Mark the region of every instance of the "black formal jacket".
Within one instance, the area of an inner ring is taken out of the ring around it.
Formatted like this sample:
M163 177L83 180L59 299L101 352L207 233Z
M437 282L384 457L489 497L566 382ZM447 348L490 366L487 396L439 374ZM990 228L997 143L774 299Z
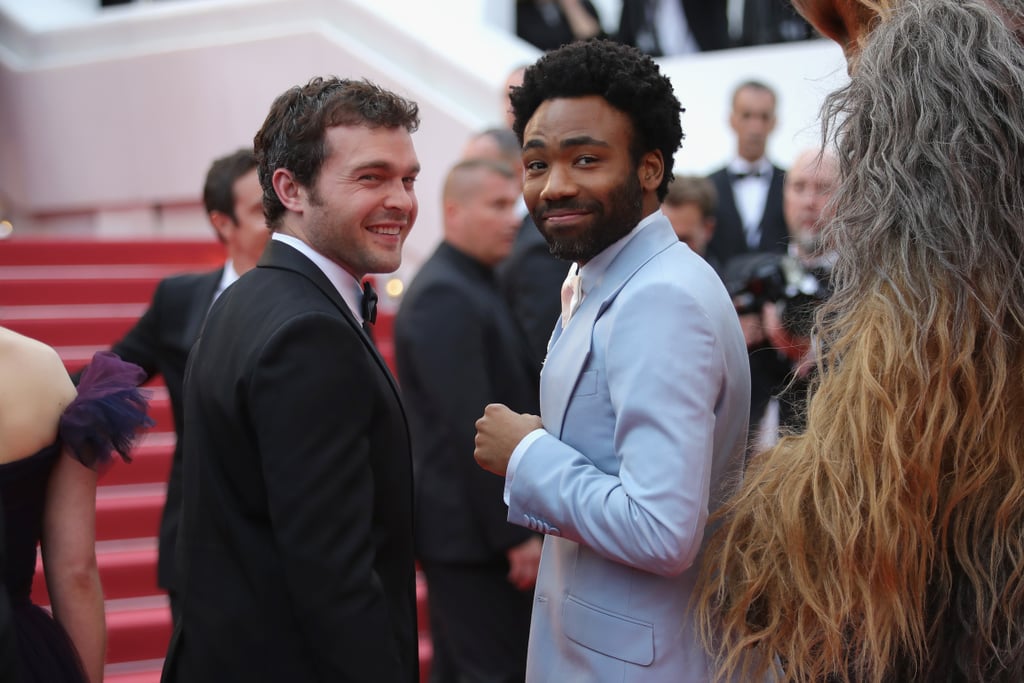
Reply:
M759 248L755 250L748 249L745 233L732 190L732 181L727 168L722 168L709 176L715 187L718 197L715 231L708 245L708 254L717 259L724 269L728 267L729 260L735 256L753 251L777 253L785 253L788 245L788 234L782 209L784 176L784 171L774 165L764 212L760 223L761 237Z
M283 242L271 241L257 265L216 300L189 360L185 383L184 499L178 549L181 616L170 645L162 681L183 683L313 681L416 682L418 677L412 505L413 485L408 428L396 385L384 362L331 282L308 258Z
M724 49L729 47L727 3L723 1L695 0L679 0L686 18L689 29L693 35L701 51ZM646 6L650 0L623 0L618 33L619 41L633 46L637 46L637 36L644 29L647 22L647 13Z
M515 318L526 337L537 375L546 356L547 345L561 311L561 288L569 270L570 262L559 259L551 254L547 242L528 214L523 221L510 254L496 269L499 287Z
M435 562L488 563L504 558L506 550L527 540L534 534L526 528L507 523L507 507L503 501L504 479L479 468L474 459L475 423L488 403L504 403L517 412L539 413L539 380L521 333L497 288L492 270L443 241L421 268L404 297L395 321L395 346L397 367L412 431L416 481L417 552L421 558Z
M184 274L166 278L158 284L149 307L136 324L111 350L122 359L140 366L146 372L146 382L160 374L167 388L171 405L176 441L168 481L167 494L160 525L158 559L158 585L169 591L176 590L174 559L182 496L181 486L182 436L184 421L182 390L188 354L197 338L223 273L222 268L208 272Z

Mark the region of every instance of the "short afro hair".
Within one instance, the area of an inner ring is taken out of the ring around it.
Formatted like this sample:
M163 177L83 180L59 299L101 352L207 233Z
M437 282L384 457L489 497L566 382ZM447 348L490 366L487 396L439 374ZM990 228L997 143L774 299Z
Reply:
M521 145L526 124L543 102L551 99L583 97L593 95L601 96L612 106L626 114L632 122L633 130L630 153L636 164L645 153L656 149L661 152L666 172L657 190L659 202L664 199L670 181L675 152L679 149L684 136L679 116L684 110L674 93L670 80L662 74L654 61L635 48L604 39L593 39L574 42L547 53L534 64L526 69L522 86L512 88L510 96L514 118L513 128Z

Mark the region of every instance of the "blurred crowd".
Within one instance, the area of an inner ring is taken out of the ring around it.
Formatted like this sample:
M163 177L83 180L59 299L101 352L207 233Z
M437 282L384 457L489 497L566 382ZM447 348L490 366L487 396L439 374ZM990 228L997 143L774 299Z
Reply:
M817 36L811 26L795 12L788 0L731 0L727 2L708 2L701 0L623 0L614 31L606 30L610 18L601 16L596 6L589 0L516 0L516 31L518 36L542 50L551 50L573 40L600 37L610 38L635 47L651 56L672 56L698 52L809 39Z

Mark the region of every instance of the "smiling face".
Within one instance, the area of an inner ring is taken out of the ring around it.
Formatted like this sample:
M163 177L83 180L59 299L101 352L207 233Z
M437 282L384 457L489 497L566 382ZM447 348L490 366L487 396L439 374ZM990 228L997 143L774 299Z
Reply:
M400 266L402 246L417 216L418 204L413 185L420 169L410 134L406 129L358 126L336 126L326 130L325 141L329 152L313 187L298 190L303 207L301 224L295 232L316 250L340 265L358 280L368 273L389 273Z
M563 259L585 263L632 230L642 218L658 208L656 192L664 171L660 152L646 152L636 164L630 154L633 126L628 116L599 96L545 100L537 109L524 128L523 164L525 169L524 198L537 227L546 238L553 254Z
M793 5L803 17L809 21L821 34L833 40L842 47L851 68L860 49L861 42L870 30L879 13L891 7L895 0L880 0L873 2L866 0L793 0Z

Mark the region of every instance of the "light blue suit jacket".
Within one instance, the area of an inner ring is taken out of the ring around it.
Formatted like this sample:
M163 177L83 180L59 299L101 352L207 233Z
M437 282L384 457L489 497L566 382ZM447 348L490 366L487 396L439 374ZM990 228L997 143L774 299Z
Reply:
M521 455L509 484L509 521L546 533L533 613L527 677L528 683L625 682L679 683L711 680L709 662L696 633L689 606L708 514L717 505L726 481L738 476L747 432L750 383L746 346L733 306L717 275L702 259L680 243L666 218L660 216L635 234L588 292L564 331L557 323L541 378L541 415L546 432Z

